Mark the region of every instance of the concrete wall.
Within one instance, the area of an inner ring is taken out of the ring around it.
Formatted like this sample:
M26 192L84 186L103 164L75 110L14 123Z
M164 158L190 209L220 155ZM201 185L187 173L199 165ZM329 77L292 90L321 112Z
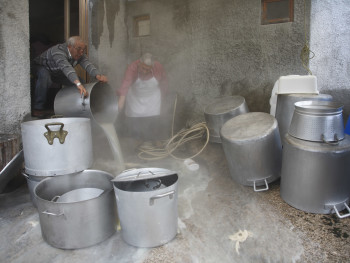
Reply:
M317 77L319 90L323 93L331 94L335 100L341 102L344 106L344 120L346 121L349 115L350 109L350 51L350 1L346 0L312 0L311 8L310 45L310 49L315 53L315 57L310 60L310 68L313 74Z
M20 123L25 115L30 113L30 76L29 53L29 34L28 1L18 0L0 0L0 73L1 77L0 86L0 124L0 133L20 134Z
M294 22L269 25L261 25L261 0L236 0L232 1L222 0L176 0L170 1L149 0L145 1L127 1L127 23L129 39L129 53L128 62L138 58L142 52L152 52L165 67L169 78L170 89L178 94L178 107L177 118L183 121L191 119L199 120L203 118L203 111L205 106L216 98L223 95L242 95L246 99L250 111L258 111L269 112L269 100L274 83L280 76L294 74L307 74L299 58L304 39L304 0L294 0ZM143 37L133 37L133 17L149 13L151 22L151 35ZM309 22L307 18L306 24L308 29Z

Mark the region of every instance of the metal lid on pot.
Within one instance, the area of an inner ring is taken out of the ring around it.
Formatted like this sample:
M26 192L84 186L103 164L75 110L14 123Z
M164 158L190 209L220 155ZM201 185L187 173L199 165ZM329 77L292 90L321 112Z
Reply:
M177 173L177 172L162 168L140 168L136 169L133 169L127 170L123 172L111 181L114 182L126 182L144 180L155 179L169 176L178 174Z

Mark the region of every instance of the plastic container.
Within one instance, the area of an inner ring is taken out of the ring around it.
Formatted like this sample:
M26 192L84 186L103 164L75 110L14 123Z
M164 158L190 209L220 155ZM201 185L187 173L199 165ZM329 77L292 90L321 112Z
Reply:
M294 93L319 94L319 92L317 88L317 80L316 76L308 75L304 76L296 75L290 75L286 76L280 76L279 81L278 94L292 94Z

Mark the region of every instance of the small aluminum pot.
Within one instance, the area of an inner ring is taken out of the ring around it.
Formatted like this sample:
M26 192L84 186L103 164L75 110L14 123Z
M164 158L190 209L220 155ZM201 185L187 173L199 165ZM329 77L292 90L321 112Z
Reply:
M317 94L319 95L313 94L278 94L277 98L276 115L276 120L277 118L282 143L283 145L283 140L284 136L288 133L289 126L290 126L293 115L295 108L295 103L301 101L332 101L332 96L327 94Z
M295 103L295 108L292 120L288 132L292 136L299 139L316 142L337 142L343 139L345 135L342 112L343 105L336 102L322 101L303 101Z
M47 119L24 122L21 124L23 148L25 167L25 173L37 176L51 176L62 175L82 171L91 167L93 160L91 128L90 119L86 118L57 118L55 119Z
M133 246L140 247L156 247L164 244L172 240L177 235L177 224L178 218L177 201L178 191L177 193L178 177L177 173L166 169L158 168L140 168L126 171L117 176L113 181L114 188L121 228L122 237L125 242Z
M95 170L86 170L82 172L52 177L42 181L35 187L34 192L38 210L42 236L46 242L54 247L64 249L77 249L91 246L102 242L115 233L117 226L117 219L116 204L111 180L114 179L112 175L103 171ZM93 198L87 200L74 202L56 202L59 197L73 190L82 188L95 188L103 190L103 193Z
M238 115L249 112L249 110L244 97L240 96L229 96L221 98L205 107L204 112L205 119L209 130L209 141L212 142L221 143L220 132L221 127L223 126L225 122Z

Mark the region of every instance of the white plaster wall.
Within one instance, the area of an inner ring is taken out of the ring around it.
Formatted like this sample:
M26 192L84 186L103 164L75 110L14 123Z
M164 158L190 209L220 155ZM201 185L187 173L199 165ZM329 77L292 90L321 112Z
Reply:
M0 86L0 124L0 133L20 134L20 123L25 115L30 113L30 85L29 42L29 12L28 1L18 0L0 0L0 73L1 77Z
M310 68L313 74L317 77L319 90L323 93L331 94L334 99L344 104L344 118L346 120L350 110L350 25L350 1L346 0L312 0L311 5L310 47L315 54L314 58L310 60Z

